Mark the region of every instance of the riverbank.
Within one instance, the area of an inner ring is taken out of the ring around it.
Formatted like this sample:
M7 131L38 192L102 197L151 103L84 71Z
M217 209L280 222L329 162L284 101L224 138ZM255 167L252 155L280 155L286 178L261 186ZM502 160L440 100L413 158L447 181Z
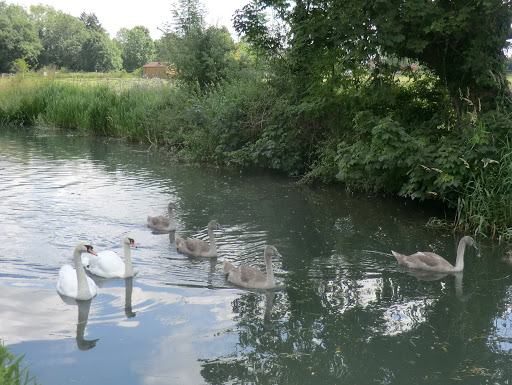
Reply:
M496 238L512 238L512 147L509 136L512 127L510 111L494 111L482 115L476 110L457 121L446 100L446 94L435 79L425 77L407 81L397 81L375 87L371 83L357 84L348 79L341 89L317 91L316 96L296 101L270 78L263 82L260 77L248 73L207 94L164 82L135 81L128 87L116 87L113 82L71 82L60 79L36 76L21 78L3 79L0 85L0 123L22 126L40 125L79 130L88 134L119 137L168 147L177 156L188 161L213 163L225 166L268 168L300 177L301 183L326 183L341 182L353 188L383 191L412 199L441 201L457 213L454 223L437 217L433 223L473 234L480 234Z

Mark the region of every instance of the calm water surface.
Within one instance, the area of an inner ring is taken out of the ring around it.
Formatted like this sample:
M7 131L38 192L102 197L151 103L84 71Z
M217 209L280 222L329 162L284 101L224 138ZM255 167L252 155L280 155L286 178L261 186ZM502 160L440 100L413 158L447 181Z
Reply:
M425 229L427 219L438 212L400 201L350 193L340 189L308 189L296 186L293 180L267 174L230 172L211 167L196 167L174 163L165 152L116 140L85 138L66 132L45 129L17 132L0 127L0 338L15 354L26 354L24 361L41 384L395 384L436 383L503 384L512 383L512 268L501 260L510 246L477 238L481 256L468 249L464 276L418 277L399 269L389 250L409 252L434 250L453 263L460 234ZM55 289L59 267L71 262L75 243L87 239L97 250L112 249L121 252L121 238L130 232L139 246L131 252L139 274L131 280L98 280L99 296L82 304L59 296ZM180 205L176 214L178 234L206 239L206 223L216 218L225 230L217 233L219 258L213 261L189 258L178 253L171 234L154 234L146 226L146 216L165 214L170 199ZM280 290L265 292L244 291L225 282L221 261L246 262L264 269L262 255L265 244L274 244L283 256L274 262Z

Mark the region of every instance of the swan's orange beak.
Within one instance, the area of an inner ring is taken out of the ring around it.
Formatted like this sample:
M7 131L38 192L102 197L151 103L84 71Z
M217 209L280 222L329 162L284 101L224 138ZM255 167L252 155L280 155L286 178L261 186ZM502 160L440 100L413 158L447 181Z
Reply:
M93 255L97 255L98 254L94 251L92 246L86 246L87 248L87 252L93 254Z
M134 240L130 240L130 245L134 247L135 248L137 248L136 244Z

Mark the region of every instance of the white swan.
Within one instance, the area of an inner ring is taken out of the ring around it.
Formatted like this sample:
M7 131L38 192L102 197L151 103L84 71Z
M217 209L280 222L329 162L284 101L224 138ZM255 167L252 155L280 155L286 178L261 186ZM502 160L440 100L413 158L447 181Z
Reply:
M96 255L91 245L85 242L79 242L75 247L73 254L75 266L75 270L71 265L63 265L59 271L59 279L56 288L58 292L62 295L80 300L87 300L93 298L97 293L97 287L93 280L86 275L81 259L81 254L86 252L91 254Z
M184 239L176 235L175 241L179 252L192 256L199 257L216 257L217 253L215 239L213 231L222 229L219 223L213 220L208 223L208 233L210 244L202 240L194 238L190 238Z
M134 276L134 271L132 265L131 250L130 246L136 247L134 239L128 235L123 237L122 245L124 250L125 263L114 251L108 250L99 252L97 255L90 256L89 258L87 267L90 272L95 275L106 278L125 278ZM84 257L82 262L86 263L86 259Z
M176 230L176 226L174 218L173 211L176 207L175 202L169 202L168 207L167 205L168 211L168 218L164 216L157 216L153 217L149 216L147 218L147 222L148 226L154 230L159 231L163 231L168 232Z
M464 267L464 253L466 245L473 246L476 250L477 248L475 241L469 236L464 236L459 242L457 250L457 254L455 266L452 265L439 255L431 252L418 252L409 256L397 253L392 251L393 256L397 259L398 263L408 268L413 269L423 270L437 272L461 272Z
M237 268L227 261L224 261L224 270L227 274L227 280L236 285L251 289L271 289L276 287L276 283L272 265L272 257L281 255L274 246L268 245L264 251L264 256L267 275L263 274L260 270L254 267L246 265L242 265Z

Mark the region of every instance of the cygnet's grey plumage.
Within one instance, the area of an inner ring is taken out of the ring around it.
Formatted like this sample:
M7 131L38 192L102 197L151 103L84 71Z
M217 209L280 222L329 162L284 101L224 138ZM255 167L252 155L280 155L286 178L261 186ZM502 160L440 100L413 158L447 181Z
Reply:
M217 257L216 243L215 241L214 230L221 230L222 228L218 222L213 220L208 223L208 231L209 243L203 240L195 238L190 238L184 239L178 236L175 237L175 241L178 251L184 254L196 257Z
M224 260L224 270L227 274L227 280L236 285L251 289L271 289L276 287L276 283L272 265L272 257L281 255L273 245L269 245L265 247L264 254L264 258L266 266L266 275L258 269L248 265L241 265L237 267L233 266L230 262Z
M173 211L176 207L175 202L169 202L168 207L167 205L168 211L168 217L162 216L156 216L154 217L148 216L147 219L148 226L154 230L159 231L176 231L176 226L174 218Z
M467 245L477 248L474 240L469 236L464 236L459 242L457 250L457 254L455 266L452 265L439 255L431 252L418 252L409 256L392 251L393 256L397 259L398 263L408 268L413 269L423 270L437 272L459 272L463 270L464 266L464 252Z

